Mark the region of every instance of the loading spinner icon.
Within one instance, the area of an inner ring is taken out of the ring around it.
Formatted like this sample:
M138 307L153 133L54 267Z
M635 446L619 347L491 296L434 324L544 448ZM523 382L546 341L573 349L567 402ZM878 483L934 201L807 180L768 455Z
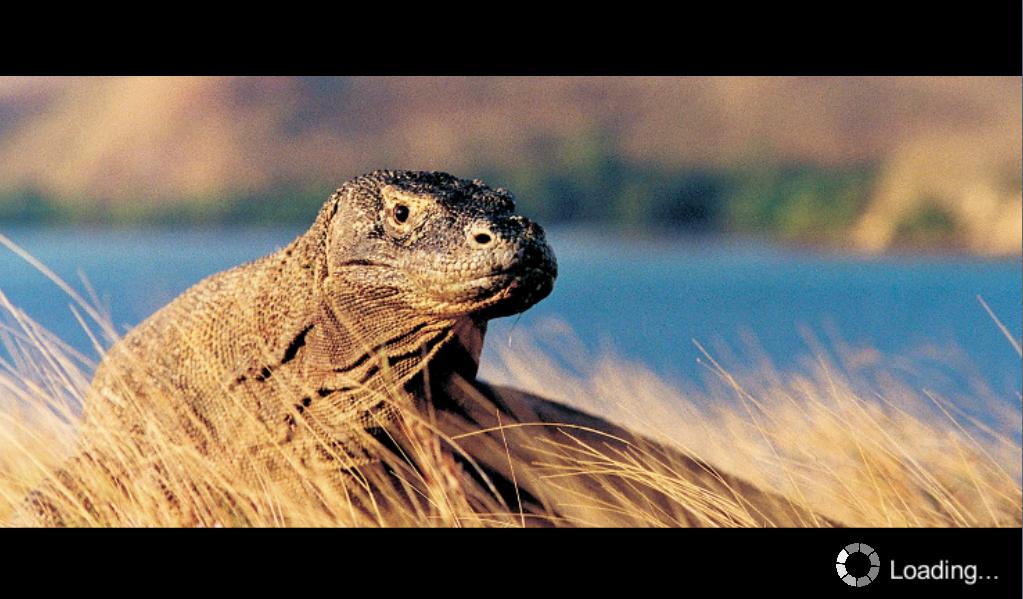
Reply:
M878 554L869 545L862 543L851 543L838 553L836 568L838 575L848 586L861 587L868 585L877 578L880 568L880 560ZM860 553L864 555L869 559L870 567L866 575L857 577L848 572L846 565L847 558L856 553Z

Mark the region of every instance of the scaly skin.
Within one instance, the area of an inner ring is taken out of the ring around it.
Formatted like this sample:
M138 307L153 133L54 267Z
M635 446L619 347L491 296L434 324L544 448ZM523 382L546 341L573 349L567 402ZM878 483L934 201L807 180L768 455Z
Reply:
M235 448L267 443L264 430L253 430L257 438L239 439L237 431L253 429L237 421L242 412L221 397L230 393L249 405L277 442L294 442L301 433L295 419L309 417L321 433L342 438L355 421L365 424L388 418L378 404L410 381L439 349L464 328L481 327L487 318L524 310L551 292L557 265L539 226L513 213L514 203L509 193L440 173L378 171L349 181L328 200L311 229L278 252L203 280L134 329L109 354L95 376L92 391L99 398L116 398L124 388L137 396L155 388L174 398L186 427L203 448L224 445L226 436ZM107 407L113 400L91 400L89 405Z
M222 460L255 455L253 465L286 476L281 459L337 470L339 458L349 466L373 461L361 442L351 439L367 427L385 425L411 398L404 389L438 350L464 331L475 331L480 338L487 318L523 311L551 292L557 265L540 227L515 213L510 193L439 172L378 171L347 181L324 205L311 228L282 250L201 281L132 330L110 350L97 370L86 400L85 435L80 462L107 469L119 461L105 457L89 436L111 431L128 431L142 456L149 452L154 421L162 435ZM113 479L130 480L136 473L110 472ZM65 481L72 493L87 494Z

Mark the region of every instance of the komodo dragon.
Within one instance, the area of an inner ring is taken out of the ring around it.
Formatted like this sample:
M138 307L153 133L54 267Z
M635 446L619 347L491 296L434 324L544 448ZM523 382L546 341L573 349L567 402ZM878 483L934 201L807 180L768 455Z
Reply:
M91 438L126 434L139 456L147 456L159 440L189 446L210 460L237 463L239 472L271 478L295 476L295 463L307 471L332 473L340 485L355 488L372 479L369 494L391 485L379 498L352 495L352 505L409 514L409 504L431 493L415 483L440 479L421 475L422 434L443 440L447 480L471 508L525 524L636 524L613 508L625 499L677 524L802 525L822 523L815 515L692 458L566 406L514 390L488 386L475 378L487 320L524 311L551 293L557 273L556 260L539 225L515 213L511 193L439 172L378 171L348 181L324 204L311 228L278 252L204 279L136 327L109 351L96 373L86 400L82 450L75 463L100 469L130 497L132 481L144 474L124 471ZM694 511L641 480L602 472L547 478L569 464L570 446L595 448L620 457L641 452L660 464L655 470L674 474L704 508ZM27 511L44 524L76 523L47 500L48 492L74 496L99 520L103 508L64 470L29 499ZM706 517L709 496L747 516ZM158 461L151 476L167 476L166 463ZM588 502L602 509L582 511L577 507Z

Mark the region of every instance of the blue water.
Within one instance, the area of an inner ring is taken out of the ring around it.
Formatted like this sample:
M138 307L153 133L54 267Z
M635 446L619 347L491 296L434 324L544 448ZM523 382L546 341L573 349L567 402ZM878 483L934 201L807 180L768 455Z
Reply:
M504 318L492 324L487 343L503 343L521 327L524 332L557 318L567 323L587 346L613 349L618 355L645 364L665 376L688 380L704 376L694 338L723 358L734 350L742 357L744 335L753 337L779 370L799 368L811 350L802 331L808 329L829 343L837 339L853 347L872 347L910 375L917 374L931 386L948 392L986 385L996 395L1013 400L1020 389L1020 358L975 298L980 294L1018 340L1020 335L1023 280L1020 259L991 260L949 255L869 258L785 248L732 239L631 239L571 230L551 230L548 235L559 259L560 275L553 295L518 319ZM123 331L128 329L204 276L268 253L302 232L297 229L159 230L9 229L1 231L79 289L79 272L84 274ZM70 300L41 274L5 248L0 248L0 288L18 307L71 344L93 355L88 339L69 310Z

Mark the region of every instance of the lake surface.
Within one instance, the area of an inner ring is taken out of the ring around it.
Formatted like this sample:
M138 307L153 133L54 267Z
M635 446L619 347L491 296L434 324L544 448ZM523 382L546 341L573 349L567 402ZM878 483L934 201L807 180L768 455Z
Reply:
M501 319L492 324L487 343L505 343L521 331L544 329L553 317L568 324L582 342L644 364L665 376L689 381L705 375L693 338L720 355L743 348L742 336L751 332L766 355L782 370L798 368L811 351L801 330L806 327L825 340L837 338L855 348L872 348L931 388L950 393L983 384L1011 405L1020 389L1020 358L975 298L980 294L1017 339L1020 335L1023 280L1020 259L989 260L958 256L892 256L868 258L776 247L752 241L728 239L633 239L585 231L554 229L548 236L559 260L560 274L553 295L520 318ZM80 290L79 271L85 275L122 330L127 330L204 276L261 256L289 242L300 229L152 230L33 229L8 228L2 232ZM19 307L74 346L94 356L87 337L70 312L66 295L20 258L0 246L0 289Z

